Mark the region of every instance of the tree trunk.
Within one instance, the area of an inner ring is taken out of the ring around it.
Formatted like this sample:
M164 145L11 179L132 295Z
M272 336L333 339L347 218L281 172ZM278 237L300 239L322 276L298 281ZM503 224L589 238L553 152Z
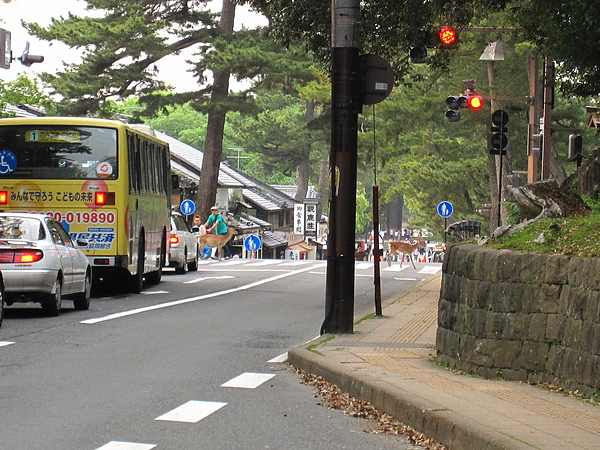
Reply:
M218 185L219 168L221 160L224 128L227 111L223 105L223 101L227 98L229 90L229 83L230 73L226 71L214 72L214 77L210 103L211 107L209 112L203 159L196 202L197 212L204 221L208 218L211 206L215 204ZM229 0L223 0L220 23L220 28L223 33L233 33L236 4Z

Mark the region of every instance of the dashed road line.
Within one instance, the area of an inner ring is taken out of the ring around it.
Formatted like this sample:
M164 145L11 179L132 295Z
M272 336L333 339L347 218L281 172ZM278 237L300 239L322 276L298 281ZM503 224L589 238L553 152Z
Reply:
M207 277L203 277L192 279L194 280L185 281L184 284L192 284L207 280L214 279L230 279L235 278L232 276L211 276Z
M254 373L246 372L236 377L221 385L221 387L241 388L246 389L254 389L273 378L276 374Z
M112 441L95 450L150 450L156 448L156 445L152 444L147 444L127 442L117 441Z
M269 363L282 363L288 360L288 352L286 352L278 356L267 361Z
M155 420L191 423L196 423L217 411L228 404L227 403L221 402L198 401L192 400L176 408L171 411L156 418Z
M15 344L15 342L7 341L0 341L0 347L4 347L12 344Z

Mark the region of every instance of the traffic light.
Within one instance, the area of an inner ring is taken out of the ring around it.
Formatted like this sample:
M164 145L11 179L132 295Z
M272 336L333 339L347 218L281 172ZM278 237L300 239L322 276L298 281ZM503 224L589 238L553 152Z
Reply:
M456 30L450 27L446 26L441 28L437 31L437 35L438 45L443 48L451 48L455 47L458 43L458 34Z
M489 143L489 150L490 154L501 155L506 155L506 148L508 144L507 129L506 125L507 125L509 118L507 113L502 110L497 110L492 115L492 121L491 132Z
M467 97L467 100L469 109L474 110L478 110L482 108L483 106L483 100L481 96L477 95L471 95Z
M458 33L454 28L447 26L438 27L425 31L419 43L411 47L409 55L413 63L424 63L427 57L427 48L455 48L458 43Z
M446 113L446 118L451 122L458 122L460 119L460 109L480 110L483 106L483 100L481 96L477 95L463 95L459 96L451 96L447 97L446 102L449 109Z
M465 102L461 100L465 97L455 96L449 96L446 100L447 107L449 108L445 115L449 122L458 122L460 119L460 112L461 104Z

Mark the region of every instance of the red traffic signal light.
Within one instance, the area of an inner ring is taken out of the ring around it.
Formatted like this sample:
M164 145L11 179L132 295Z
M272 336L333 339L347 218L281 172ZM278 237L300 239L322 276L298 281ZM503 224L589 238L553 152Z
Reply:
M473 95L468 97L467 102L468 102L468 106L470 109L477 110L481 109L483 106L483 98L477 95Z
M458 41L458 36L457 31L450 27L441 27L438 33L439 40L441 46L446 47L454 46Z

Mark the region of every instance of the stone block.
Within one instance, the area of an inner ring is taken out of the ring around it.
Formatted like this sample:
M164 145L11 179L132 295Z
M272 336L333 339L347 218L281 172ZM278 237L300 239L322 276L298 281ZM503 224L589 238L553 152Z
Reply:
M450 302L444 299L440 299L438 307L438 326L442 328L450 330L454 330L458 319L459 304Z
M494 364L496 368L512 368L517 360L522 349L523 342L519 341L503 341L494 346L495 353L494 354Z
M514 251L505 251L500 251L497 259L498 267L498 279L495 281L502 283L507 282L511 283L520 279L520 275L519 275L521 268L522 253Z
M566 323L567 320L565 316L558 314L547 314L546 340L547 342L554 343L564 344L563 340Z
M587 285L590 278L591 262L591 258L571 257L569 261L568 270L568 284L574 287Z
M569 285L564 287L561 297L561 305L566 308L564 312L565 316L569 318L583 319L583 313L590 291L586 290L581 287L574 287Z
M562 285L554 285L542 284L539 288L537 300L537 309L534 305L534 309L538 310L537 311L550 314L559 312L559 308L561 299Z
M600 258L590 258L590 273L589 277L588 284L590 288L596 291L600 291Z
M510 328L510 315L506 313L489 312L490 311L486 312L486 316L487 314L486 323L486 330L487 328L486 338L500 341L506 339L508 335L508 331Z
M495 294L493 298L493 310L498 312L515 313L523 310L523 301L524 285L520 283L503 282L497 284Z
M545 343L536 343L527 341L523 343L521 352L517 363L517 367L529 371L540 371L545 370L550 345Z
M562 255L556 255L550 254L545 256L545 261L544 265L539 267L544 267L542 274L540 274L542 283L551 284L563 285L568 283L568 277L569 257Z
M509 381L521 381L527 379L527 371L523 369L518 369L504 368L506 369L501 369L500 374L503 378Z
M493 297L495 292L495 283L488 281L479 281L478 286L478 291L475 293L474 306L475 309L479 309L487 311L491 310L494 301Z
M478 309L471 309L466 318L467 327L466 328L467 333L475 337L480 338L484 338L487 334L486 330L487 322L487 311L482 310Z
M571 318L567 318L563 340L564 344L569 348L574 349L579 349L581 344L582 336L583 321Z
M583 320L589 321L593 323L600 323L600 292L596 290L590 290L587 295L587 299L584 305L582 315Z
M509 327L507 331L507 338L510 340L518 340L523 341L528 340L529 336L531 317L529 314L519 313L511 314L509 318Z
M546 333L548 321L548 315L539 313L537 314L531 314L530 317L529 331L528 340L535 342L542 342L546 341Z

